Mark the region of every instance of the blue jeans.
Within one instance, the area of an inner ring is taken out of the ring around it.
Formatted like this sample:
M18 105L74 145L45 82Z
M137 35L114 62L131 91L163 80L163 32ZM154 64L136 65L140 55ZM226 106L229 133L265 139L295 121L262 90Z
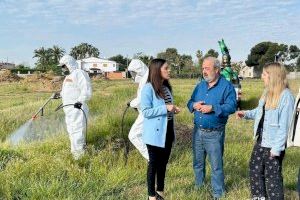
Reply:
M224 130L207 132L201 130L195 126L193 136L193 167L195 175L195 181L196 187L202 187L205 177L205 165L206 155L208 155L211 167L211 183L213 191L213 196L218 198L224 195L225 191L224 175L223 168L223 160L224 144L225 132Z

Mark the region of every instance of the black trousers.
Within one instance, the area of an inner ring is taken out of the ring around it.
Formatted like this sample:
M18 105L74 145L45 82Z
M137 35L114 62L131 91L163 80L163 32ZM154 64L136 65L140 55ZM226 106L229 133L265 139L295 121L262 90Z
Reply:
M270 157L270 148L261 147L260 144L256 143L253 149L249 165L250 171L250 182L252 198L257 199L263 198L273 200L283 200L284 198L283 184L282 169L282 161L284 157L285 152L281 152L281 156Z
M165 147L163 148L150 145L147 145L148 152L149 156L149 159L147 173L148 195L151 196L155 196L155 180L156 178L157 186L157 191L163 191L164 189L164 183L165 179L166 167L170 156L173 140L174 142L174 135L173 120L168 120L167 131L166 136Z

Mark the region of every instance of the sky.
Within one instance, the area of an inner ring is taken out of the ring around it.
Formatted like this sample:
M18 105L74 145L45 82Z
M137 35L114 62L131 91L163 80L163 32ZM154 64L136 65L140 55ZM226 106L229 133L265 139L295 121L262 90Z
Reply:
M218 41L223 38L229 49L233 61L244 61L254 45L260 42L269 41L291 45L294 44L300 47L300 0L294 0L157 0L45 0L0 0L0 61L8 61L17 64L23 63L33 66L36 60L33 56L33 51L41 47L48 48L57 45L69 53L71 48L83 42L91 44L99 49L101 58L107 58L119 54L130 57L139 52L154 56L168 48L172 47L177 48L179 53L195 56L198 49L204 52L212 48L220 52Z

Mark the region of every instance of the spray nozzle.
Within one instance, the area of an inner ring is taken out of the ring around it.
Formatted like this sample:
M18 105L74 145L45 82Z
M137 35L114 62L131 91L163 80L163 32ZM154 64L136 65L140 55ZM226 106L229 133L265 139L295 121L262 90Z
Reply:
M60 93L61 92L56 92L52 94L51 98L54 99L60 99L61 98Z

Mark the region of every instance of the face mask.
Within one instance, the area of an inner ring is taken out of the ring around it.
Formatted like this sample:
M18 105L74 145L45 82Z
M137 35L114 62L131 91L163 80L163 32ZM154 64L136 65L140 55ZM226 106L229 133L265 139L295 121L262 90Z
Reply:
M133 79L134 82L135 80L135 76L136 78L137 73L133 71L129 71L130 74L132 79Z
M65 76L70 74L68 69L65 67L61 69L63 70L62 71L63 75L65 75Z

